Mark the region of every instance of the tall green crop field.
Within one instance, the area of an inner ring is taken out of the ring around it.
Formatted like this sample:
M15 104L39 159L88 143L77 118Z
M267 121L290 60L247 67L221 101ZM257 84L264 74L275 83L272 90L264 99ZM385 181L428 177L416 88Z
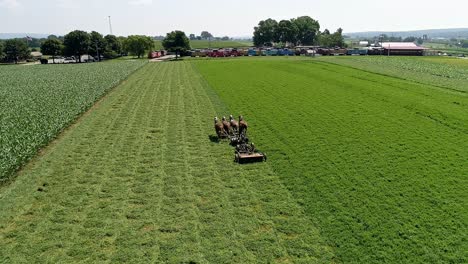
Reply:
M46 65L24 66L1 66L0 73L0 183L7 180L16 170L37 153L39 149L47 144L80 115L89 108L110 89L118 84L130 74L143 65L143 61L118 61L101 63L73 65Z
M468 98L460 86L460 92L373 73L315 60L281 59L249 59L193 61L196 67L232 113L242 113L251 127L250 134L257 147L269 154L269 163L312 222L318 225L322 236L333 250L338 262L369 263L383 262L396 263L467 263L468 205ZM461 80L468 76L462 67L454 74Z

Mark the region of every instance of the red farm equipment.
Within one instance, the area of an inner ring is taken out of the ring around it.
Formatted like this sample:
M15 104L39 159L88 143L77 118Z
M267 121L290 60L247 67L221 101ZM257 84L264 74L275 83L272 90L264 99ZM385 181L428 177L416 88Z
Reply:
M153 52L149 52L148 57L150 59L160 58L161 57L165 55L165 52L163 51L151 51Z

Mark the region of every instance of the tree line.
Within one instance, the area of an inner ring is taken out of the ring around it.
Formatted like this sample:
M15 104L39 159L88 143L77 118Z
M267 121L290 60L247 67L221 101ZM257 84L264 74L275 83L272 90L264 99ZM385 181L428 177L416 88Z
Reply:
M61 37L52 35L36 44L40 46L41 53L45 55L50 55L53 59L57 56L62 56L75 57L78 62L81 62L81 56L87 54L100 59L101 57L108 59L115 58L124 55L129 54L140 57L144 56L146 52L154 47L154 42L151 37L138 35L133 35L126 37L118 37L114 35L108 35L104 36L96 31L90 33L79 30L75 30ZM6 62L16 62L29 59L31 57L30 42L26 39L10 39L0 43L0 60Z
M301 16L294 19L277 21L271 18L260 21L258 25L254 29L254 34L253 39L254 45L258 47L263 46L278 46L282 47L291 46L297 46L301 45L305 46L312 45L318 45L328 47L345 47L344 39L342 35L343 30L340 27L335 33L331 33L327 28L321 33L319 22L308 16Z

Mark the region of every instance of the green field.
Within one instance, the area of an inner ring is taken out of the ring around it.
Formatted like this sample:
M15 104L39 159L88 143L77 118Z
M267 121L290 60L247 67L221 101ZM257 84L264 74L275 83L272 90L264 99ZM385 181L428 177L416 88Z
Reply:
M134 71L143 65L144 61L122 61L96 64L25 66L20 65L0 66L0 99L0 125L0 184L8 179L11 174L38 152L39 148L46 145L66 127L72 123L76 118L90 107L101 97L112 88L118 84Z
M0 188L0 262L28 262L233 263L420 263L467 263L467 213L468 99L465 90L458 87L432 86L432 75L421 75L420 80L407 79L395 70L384 75L328 61L305 58L233 58L213 60L196 60L148 64L129 77L21 171L11 183ZM213 115L244 114L249 124L250 139L270 157L266 163L241 166L233 163L233 147L213 140ZM464 66L448 64L463 72ZM405 62L419 65L419 60Z
M457 55L463 54L468 55L468 50L467 48L455 47L448 44L441 43L427 42L429 43L424 43L423 47L429 48L434 50L439 51L446 53Z
M468 248L466 241L468 211L464 205L467 201L468 111L468 99L465 94L339 66L318 61L264 60L222 60L197 63L197 67L232 112L243 112L254 128L251 133L257 144L270 154L270 164L311 220L319 225L322 235L329 243L339 261L364 263L377 262L466 262Z
M376 56L345 56L329 57L320 57L319 60L330 63L347 66L371 72L374 72L399 78L410 80L415 82L437 86L463 92L468 92L468 60L464 59L445 57L426 57Z
M192 49L216 48L236 48L249 47L253 45L253 43L248 41L218 41L214 40L209 42L210 41L204 40L191 40L190 43ZM155 43L155 50L159 50L163 49L161 42L162 41L156 40Z

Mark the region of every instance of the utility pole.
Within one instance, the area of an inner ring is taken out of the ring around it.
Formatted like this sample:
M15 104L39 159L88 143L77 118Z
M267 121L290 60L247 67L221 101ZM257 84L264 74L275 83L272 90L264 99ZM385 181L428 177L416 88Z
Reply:
M113 33L111 21L111 16L108 16L109 24L110 34L113 35Z

